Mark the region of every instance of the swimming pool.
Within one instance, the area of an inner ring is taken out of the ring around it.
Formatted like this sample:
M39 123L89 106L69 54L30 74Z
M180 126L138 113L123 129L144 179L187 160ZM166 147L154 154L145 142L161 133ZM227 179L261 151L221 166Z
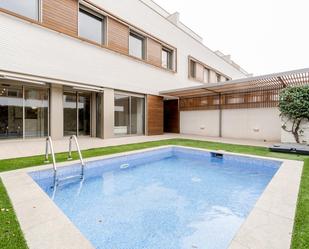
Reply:
M85 177L83 181L76 179L69 182L60 182L57 188L53 190L53 172L49 170L30 173L32 177L97 249L189 249L193 248L206 249L222 249L227 248L237 231L280 166L280 162L239 156L225 155L221 158L205 151L176 147L171 147L86 163ZM59 178L79 174L79 164L58 169Z

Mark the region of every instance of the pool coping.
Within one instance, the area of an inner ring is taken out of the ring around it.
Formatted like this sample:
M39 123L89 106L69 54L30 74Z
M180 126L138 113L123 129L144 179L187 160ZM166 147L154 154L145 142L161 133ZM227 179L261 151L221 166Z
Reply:
M198 150L208 152L217 152L224 154L279 161L283 163L268 185L250 213L239 229L231 243L228 249L266 249L270 248L275 249L289 249L290 247L299 189L303 165L303 161L298 161L264 157L223 151L219 151L176 145L166 145L157 147L90 158L84 160L87 162L129 155L143 152L176 147ZM49 169L53 166L51 164L4 172L0 174L12 203L29 249L94 249L93 245L88 241L69 219L34 181L28 174L29 172L40 171L45 169ZM79 161L67 161L69 162L59 163L57 167L63 167L74 164Z

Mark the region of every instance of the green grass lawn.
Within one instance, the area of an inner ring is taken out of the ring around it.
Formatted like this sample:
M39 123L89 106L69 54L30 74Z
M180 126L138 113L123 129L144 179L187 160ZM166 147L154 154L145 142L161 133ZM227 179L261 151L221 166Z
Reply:
M223 150L231 152L286 159L297 160L301 160L305 162L298 202L296 218L293 235L292 249L309 249L309 156L302 156L294 154L290 154L270 152L267 148L250 146L226 144L213 142L189 140L185 139L171 139L169 140L132 144L85 150L82 153L84 158L106 155L122 152L131 151L147 148L156 147L164 145L180 145L198 148L202 148L214 150ZM0 182L0 249L4 249L27 248L10 202L2 182ZM33 166L44 165L44 155L40 156L36 156L23 158L0 160L0 172L24 168ZM67 153L58 153L56 157L57 162L62 162L67 160ZM73 152L73 159L77 159L77 154ZM2 208L10 210L8 212L4 211L1 212Z

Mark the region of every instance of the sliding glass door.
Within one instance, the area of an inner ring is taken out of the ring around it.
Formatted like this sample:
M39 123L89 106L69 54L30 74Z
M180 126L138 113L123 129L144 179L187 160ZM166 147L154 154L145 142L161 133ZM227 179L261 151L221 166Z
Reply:
M46 88L42 88L25 85L26 86L18 85L2 84L0 87L0 139L8 139L13 138L13 139L33 137L44 137L48 136L49 122L49 90Z
M114 109L115 114L114 129L114 134L117 135L125 135L130 134L130 107L129 109L130 98L129 96L116 94L115 97L115 111Z
M66 92L63 97L64 97L63 105L64 111L63 109L64 117L64 136L78 135L77 134L77 97L76 93L72 93Z
M91 123L90 116L91 111L90 104L90 100L91 98L90 94L87 94L83 93L78 95L78 135L81 136L89 136L90 134L90 121Z
M115 114L114 129L114 135L140 135L144 134L144 104L145 106L144 98L140 97L131 96L123 94L115 94L114 109Z
M91 108L91 97L90 93L66 92L64 92L64 136L78 135L79 136L90 136Z
M144 109L145 103L144 98L141 98L132 96L131 99L131 134L139 135L143 135L144 133Z
M49 103L48 92L46 89L42 89L30 88L26 87L25 90L24 108L25 116L25 137L44 137L48 136L48 121L49 123L48 114L48 109Z

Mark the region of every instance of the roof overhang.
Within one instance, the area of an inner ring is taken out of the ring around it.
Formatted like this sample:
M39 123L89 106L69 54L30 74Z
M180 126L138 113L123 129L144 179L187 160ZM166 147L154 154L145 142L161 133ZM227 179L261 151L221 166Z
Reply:
M177 97L191 97L204 95L217 94L226 94L236 92L244 92L249 91L264 90L279 89L281 88L305 85L309 85L309 67L304 69L284 72L252 77L229 81L221 83L210 83L192 87L175 89L160 92L161 95Z

